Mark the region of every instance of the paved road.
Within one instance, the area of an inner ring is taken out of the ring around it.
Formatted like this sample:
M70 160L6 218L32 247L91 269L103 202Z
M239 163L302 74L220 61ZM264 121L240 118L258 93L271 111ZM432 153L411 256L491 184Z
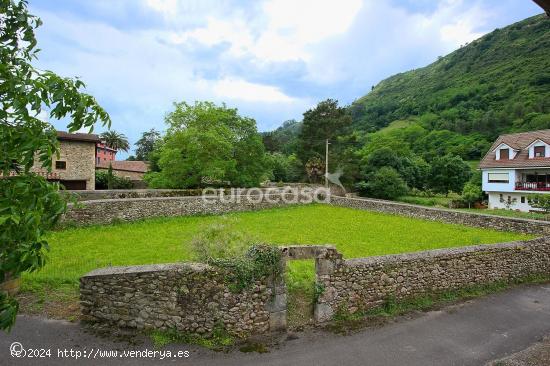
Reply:
M276 349L264 354L235 352L227 354L174 345L165 349L173 353L185 350L191 351L188 358L155 359L117 358L90 359L58 358L58 349L70 349L90 352L97 349L139 350L154 349L147 343L136 346L108 341L83 332L77 324L26 317L20 317L14 330L8 335L0 333L0 365L209 365L351 365L417 365L421 366L438 365L481 365L490 360L501 358L526 348L550 333L550 284L519 288L437 311L426 313L411 319L406 319L378 328L370 328L349 336L339 336L324 332L301 334L299 339L285 342ZM21 358L17 359L10 356L9 347L14 340L20 342L24 348L44 348L53 350L51 358L41 359Z

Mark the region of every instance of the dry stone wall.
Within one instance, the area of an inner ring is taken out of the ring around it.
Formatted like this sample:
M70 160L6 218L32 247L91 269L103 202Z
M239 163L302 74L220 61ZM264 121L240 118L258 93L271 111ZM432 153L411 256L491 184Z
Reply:
M325 257L316 259L317 277L318 287L324 289L315 307L315 317L318 322L330 320L337 311L354 312L380 306L391 298L398 300L476 285L487 284L497 281L509 281L535 275L550 276L550 238L544 237L533 240L427 251L414 253L344 260L336 251L327 251Z
M222 214L232 212L255 210L285 206L291 204L299 204L299 202L285 202L280 194L253 196L249 198L243 196L233 200L229 199L223 200L212 198L206 200L201 197L165 197L143 198L114 199L85 201L81 202L77 205L72 205L62 219L60 224L88 225L101 224L107 224L118 221L133 221L150 218L159 217L182 216L216 214Z
M233 335L244 336L284 328L286 324L286 312L281 314L282 309L274 301L274 294L280 291L282 280L266 278L258 281L249 288L236 293L230 290L221 271L208 265L195 263L183 263L126 267L111 267L92 271L80 279L81 307L86 320L127 328L148 329L175 329L179 331L207 335L220 326Z
M482 214L465 212L420 206L383 200L360 198L350 198L346 197L332 196L330 200L330 205L394 214L416 218L484 228L506 231L511 231L539 235L546 235L550 234L550 222L543 221Z

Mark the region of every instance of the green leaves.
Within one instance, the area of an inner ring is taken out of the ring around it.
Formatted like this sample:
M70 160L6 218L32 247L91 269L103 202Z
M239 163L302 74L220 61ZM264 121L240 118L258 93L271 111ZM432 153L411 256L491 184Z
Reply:
M105 131L100 136L103 141L105 141L106 145L113 149L118 150L128 151L130 147L127 137L123 134L115 131Z
M236 109L228 109L225 105L219 106L209 102L197 102L192 106L183 102L175 104L176 110L167 115L166 122L169 127L168 131L158 151L152 155L158 155L158 165L160 172L147 175L146 178L150 186L157 188L179 188L202 187L207 185L222 186L229 185L241 187L256 186L266 174L264 146L256 128L256 122L252 119L239 116Z
M30 62L37 57L38 52L34 29L42 24L41 20L27 12L27 1L0 0L0 115L0 189L0 282L8 276L18 277L21 272L39 270L45 263L45 251L49 248L44 236L56 223L67 207L58 193L58 186L30 172L32 166L39 165L47 171L51 170L53 156L57 155L59 149L55 129L48 123L37 117L46 110L52 119L70 118L69 131L75 131L84 127L91 128L98 121L110 126L110 118L91 96L82 92L85 83L77 79L63 78L50 71L41 71L34 68ZM9 330L14 323L18 308L16 300L0 292L0 329Z

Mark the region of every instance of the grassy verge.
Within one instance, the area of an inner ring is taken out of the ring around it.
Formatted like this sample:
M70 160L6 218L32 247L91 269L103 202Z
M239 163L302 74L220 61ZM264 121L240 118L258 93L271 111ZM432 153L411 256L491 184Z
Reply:
M62 284L52 287L47 284L40 284L24 282L20 292L17 296L20 306L20 313L55 319L63 319L71 321L75 321L79 319L80 315L79 294L78 287L72 284Z
M222 326L216 326L211 335L207 337L189 333L179 332L175 329L166 331L156 330L150 332L149 335L155 347L160 348L170 344L178 344L178 343L191 345L197 345L214 350L223 350L234 345L236 341Z
M547 214L534 212L523 212L511 210L499 209L459 209L457 210L468 212L478 213L492 215L521 218L530 219L550 221L550 217Z
M358 311L352 314L344 309L340 309L334 316L333 321L327 328L337 333L344 333L370 325L383 323L386 319L416 311L427 311L450 305L454 303L484 296L491 294L498 293L516 286L526 284L540 284L550 282L550 276L540 275L516 279L511 282L501 281L483 285L476 285L457 290L452 290L436 294L416 297L400 301L397 301L393 298L389 298L383 306L365 311Z
M315 292L314 286L315 282L315 265L314 260L296 260L288 262L285 279L287 287L287 321L289 329L300 329L308 325L313 323L313 316Z
M436 207L449 208L450 203L454 200L458 199L460 197L455 194L450 194L446 197L447 196L437 194L437 195L428 196L426 195L409 195L400 197L396 200L398 201L411 204L426 206L431 207Z

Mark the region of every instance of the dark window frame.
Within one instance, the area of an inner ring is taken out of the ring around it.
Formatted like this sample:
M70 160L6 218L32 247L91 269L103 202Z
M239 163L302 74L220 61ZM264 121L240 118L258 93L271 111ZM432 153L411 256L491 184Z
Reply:
M66 161L62 161L58 160L59 161L55 161L55 169L60 170L66 170L67 168L67 163Z
M545 157L545 146L535 146L534 149L534 157L538 158L539 157ZM539 153L540 154L542 155L538 155L537 154L537 149Z
M510 149L508 148L501 148L500 151L500 160L510 160ZM503 152L506 151L505 157L503 157Z

